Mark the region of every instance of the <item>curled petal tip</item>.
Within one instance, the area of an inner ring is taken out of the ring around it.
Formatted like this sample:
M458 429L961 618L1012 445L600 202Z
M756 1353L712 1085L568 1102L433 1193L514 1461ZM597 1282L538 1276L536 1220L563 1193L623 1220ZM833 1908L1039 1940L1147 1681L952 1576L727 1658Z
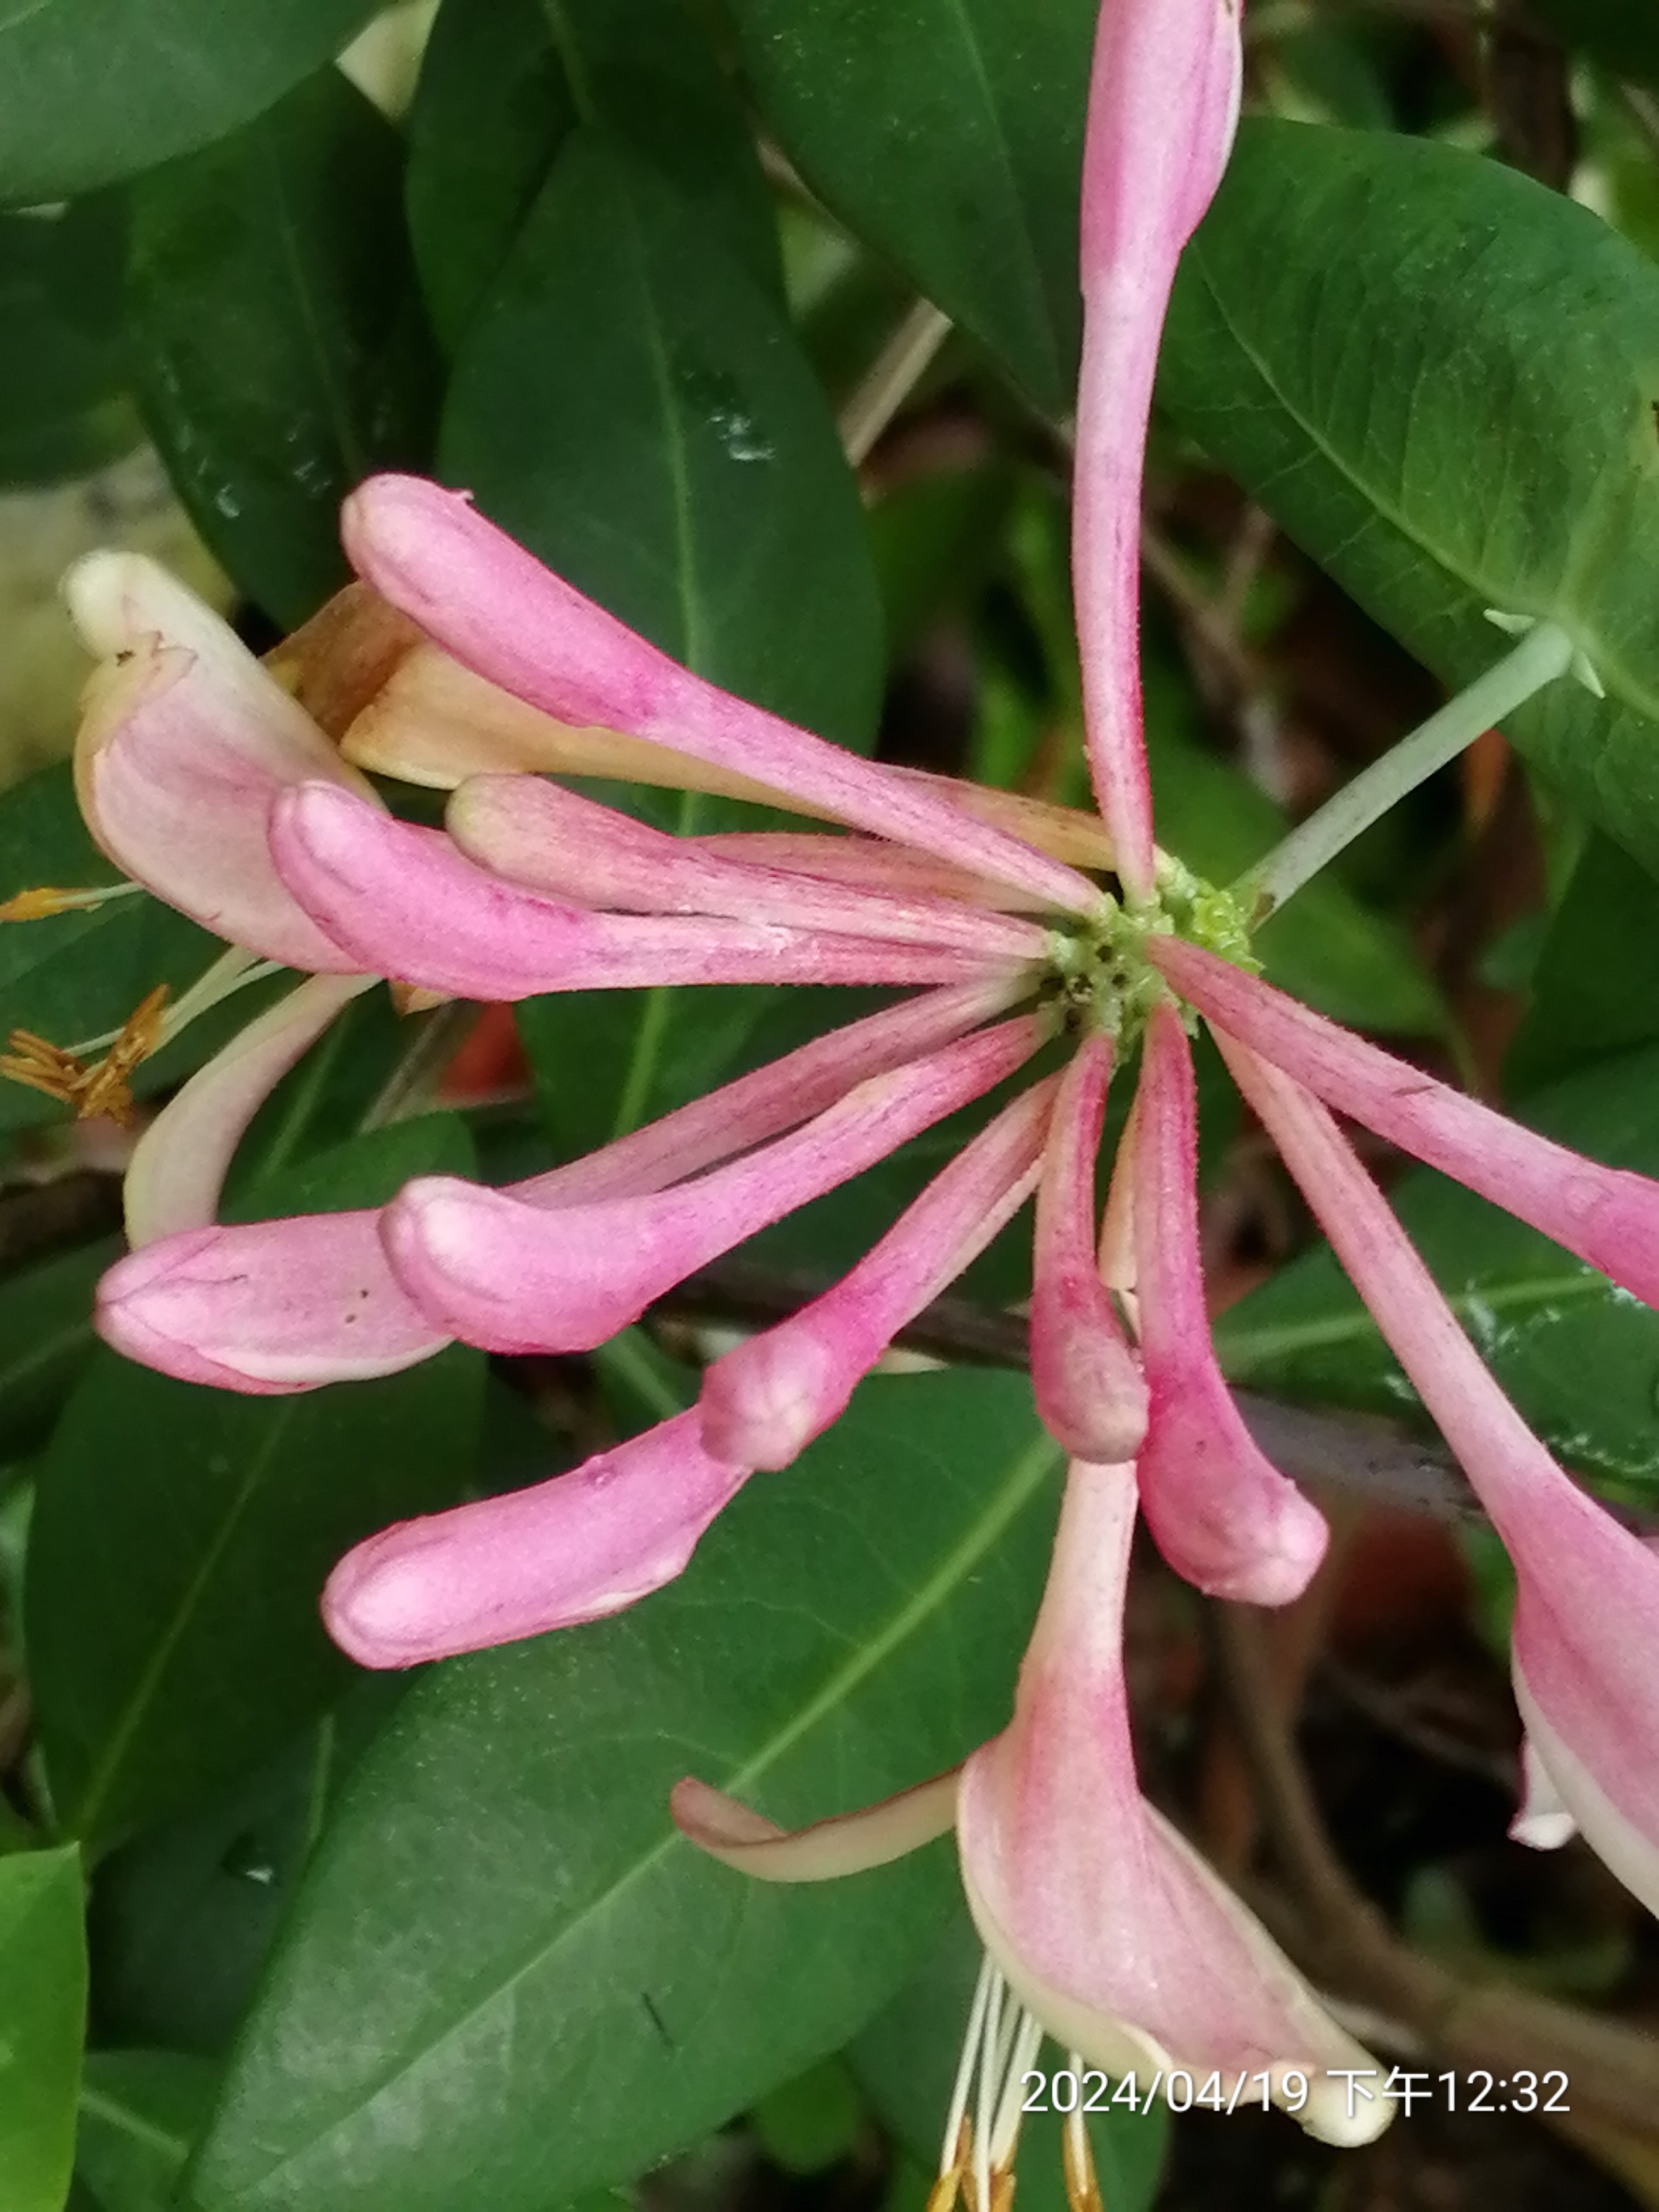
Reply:
M1577 1824L1529 1737L1523 1739L1521 1752L1522 1799L1506 1832L1510 1839L1534 1850L1553 1850L1562 1847L1577 1832Z
M432 1176L413 1179L380 1215L379 1233L392 1268L404 1291L429 1320L462 1339L503 1352L551 1348L541 1343L521 1340L514 1326L519 1283L514 1253L517 1237L537 1228L531 1208L521 1202L459 1178ZM605 1328L593 1341L615 1332Z
M105 1343L125 1358L179 1380L257 1395L285 1395L302 1385L279 1379L252 1376L212 1356L192 1339L191 1316L202 1293L192 1279L192 1263L212 1246L216 1232L210 1228L169 1237L137 1250L107 1269L98 1285L94 1313L94 1328Z
M1206 1574L1201 1559L1189 1555L1182 1560L1182 1575L1212 1597L1266 1607L1281 1607L1291 1602L1306 1590L1324 1559L1329 1543L1329 1527L1320 1510L1297 1492L1280 1498L1270 1528L1258 1532L1257 1542L1247 1552L1229 1545L1217 1562L1213 1572Z
M785 1830L736 1799L694 1777L685 1777L674 1785L668 1800L671 1816L683 1837L707 1853L721 1858L743 1852L748 1847L783 1838Z
M392 1526L347 1553L329 1579L323 1599L324 1620L336 1643L366 1666L392 1668L471 1651L608 1617L658 1589L684 1571L706 1528L747 1480L747 1470L714 1461L700 1449L693 1414L687 1412L543 1483Z
M346 1555L329 1576L320 1600L322 1617L330 1637L348 1656L367 1668L390 1669L412 1665L433 1656L428 1641L434 1604L451 1597L441 1557L416 1547L398 1547L398 1540L416 1522L397 1523Z
M834 1879L886 1865L947 1832L955 1818L961 1769L951 1769L859 1811L823 1820L798 1830L784 1830L739 1802L690 1777L681 1781L671 1794L670 1812L682 1834L703 1851L752 1878L787 1882Z

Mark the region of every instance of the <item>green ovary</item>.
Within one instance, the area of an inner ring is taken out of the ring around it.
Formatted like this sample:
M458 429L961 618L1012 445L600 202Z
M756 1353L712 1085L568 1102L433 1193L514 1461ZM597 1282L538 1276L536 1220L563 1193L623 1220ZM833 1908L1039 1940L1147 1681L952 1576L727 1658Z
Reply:
M1260 966L1251 952L1245 907L1233 894L1204 882L1172 857L1160 854L1156 896L1149 904L1129 908L1108 893L1098 913L1073 932L1055 932L1051 939L1053 994L1066 1008L1068 1025L1079 1031L1096 1029L1111 1038L1120 1060L1137 1048L1150 1011L1159 1003L1176 1005L1190 1028L1194 1019L1146 954L1149 938L1176 935L1255 973Z

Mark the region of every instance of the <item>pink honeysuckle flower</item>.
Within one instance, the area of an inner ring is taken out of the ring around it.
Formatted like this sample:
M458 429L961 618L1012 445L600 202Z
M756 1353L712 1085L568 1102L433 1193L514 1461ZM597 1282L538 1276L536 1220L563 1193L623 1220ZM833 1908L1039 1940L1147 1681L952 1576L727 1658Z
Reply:
M1028 1195L1037 1172L1055 1084L1052 1079L1025 1091L963 1150L842 1284L788 1321L748 1340L709 1370L699 1404L570 1473L526 1490L390 1528L344 1556L324 1591L323 1615L335 1639L363 1665L394 1668L571 1625L621 1609L683 1571L702 1533L755 1469L783 1468L839 1415L856 1383L901 1328L981 1251Z
M1062 1081L1037 1195L1030 1340L1033 1388L1038 1411L1047 1428L1069 1453L1112 1464L1133 1458L1146 1432L1148 1407L1147 1389L1097 1266L1095 1179L1111 1062L1111 1044L1097 1033L1079 1045Z
M1237 125L1242 76L1241 0L1106 0L1100 12L1091 73L1080 216L1085 338L1078 399L1073 545L1073 587L1083 660L1085 736L1092 780L1128 903L1148 905L1158 890L1151 790L1141 735L1139 623L1139 526L1146 438L1162 327L1179 256L1218 185Z
M356 964L284 889L270 852L266 823L272 799L286 787L319 780L377 810L380 803L363 775L346 763L306 713L213 611L155 563L137 554L94 553L72 569L64 587L81 635L100 658L88 686L74 757L77 795L87 826L108 858L129 877L229 942L283 965L315 972L355 973Z
M1178 1017L1162 1005L1148 1017L1131 1178L1139 1337L1151 1401L1146 1433L1136 1462L1143 1508L1161 1552L1186 1579L1214 1595L1267 1605L1283 1603L1305 1588L1325 1552L1328 1533L1322 1514L1262 1455L1249 1435L1217 1364L1208 1328L1199 1243L1195 1084L1189 1046Z
M1377 1188L1326 1109L1297 1082L1224 1031L1217 1038L1242 1090L1271 1134L1404 1370L1462 1462L1516 1567L1518 1589L1512 1634L1512 1674L1529 1752L1553 1792L1534 1788L1522 1818L1545 1823L1531 1841L1561 1841L1564 1810L1607 1865L1651 1911L1659 1911L1659 1711L1650 1688L1659 1669L1659 1554L1573 1484L1522 1421L1489 1372Z
M1079 399L1074 557L1089 757L1103 822L1083 827L853 757L682 669L497 531L462 495L410 477L373 478L347 502L343 534L358 573L428 640L402 664L479 717L471 743L375 720L356 757L459 787L447 836L399 823L329 774L272 793L269 849L283 890L350 965L466 994L753 978L980 984L999 1001L951 1036L902 1054L805 1111L644 1183L605 1185L604 1152L514 1194L440 1181L413 1184L384 1215L163 1237L111 1276L100 1323L116 1342L235 1388L278 1389L409 1363L453 1334L515 1350L592 1344L712 1255L1014 1072L1045 1024L1078 1048L1047 1112L1031 1347L1042 1405L1066 1441L1137 1460L1150 1524L1176 1566L1207 1589L1284 1602L1317 1565L1323 1528L1245 1438L1207 1345L1196 1237L1188 1029L1205 1019L1301 1143L1314 1092L1521 1214L1645 1297L1659 1293L1659 1188L1553 1147L1282 998L1255 975L1247 945L1262 884L1282 897L1340 838L1298 843L1298 865L1217 892L1154 847L1139 719L1135 538L1152 364L1175 263L1224 163L1237 103L1238 17L1231 0L1108 0L1091 85L1082 234L1086 348ZM485 1505L422 1523L343 1563L330 1609L343 1637L392 1664L599 1611L664 1579L750 1467L782 1462L840 1401L910 1297L969 1249L951 1191L936 1187L881 1255L760 1352L712 1370L696 1419L651 1432L609 1464L654 1469L647 1513L598 1478L528 1494L497 1524ZM1516 1680L1534 1752L1588 1834L1640 1891L1651 1807L1616 1787L1615 1723L1633 1728L1616 1638L1573 1638L1592 1554L1639 1587L1620 1533L1532 1447L1507 1489L1487 1479L1494 1518L1522 1564ZM499 770L618 767L648 781L760 796L837 829L664 844L626 819ZM1112 1301L1081 1267L1107 1066L1126 1070L1145 1042L1141 1091L1106 1275L1139 1335L1139 1377ZM1573 664L1572 643L1547 625L1445 716L1471 734ZM599 1563L538 1607L508 1528L556 1527L561 1555ZM1455 1392L1419 1385L1460 1451L1486 1449L1491 1421L1468 1420L1468 1378ZM465 1589L445 1595L449 1543ZM367 1332L342 1307L353 1298L377 1318ZM263 1249L269 1281L245 1287Z
M284 1393L398 1371L428 1357L453 1340L409 1297L392 1273L380 1241L377 1208L198 1229L151 1241L110 1269L99 1285L99 1333L118 1351L179 1378L258 1395ZM892 1072L1007 1012L1018 990L1001 982L939 989L841 1028L582 1158L510 1188L523 1202L550 1207L642 1196L690 1178L825 1111L860 1084Z
M1072 1462L1048 1586L1020 1674L1012 1722L955 1771L871 1809L789 1833L707 1785L688 1778L672 1794L673 1817L688 1839L737 1869L766 1880L811 1881L884 1864L954 1826L968 1905L994 1968L1036 2027L1084 2064L1150 2086L1177 2071L1247 2084L1245 2098L1284 2105L1321 2139L1346 2144L1370 2140L1387 2121L1387 2106L1348 2096L1340 2075L1374 2063L1330 2017L1258 1923L1139 1790L1131 1741L1122 1660L1122 1612L1137 1497L1133 1468ZM958 2106L945 2132L945 2171L971 2155L1006 2172L1013 2142L993 2145L982 2124L971 2148L957 2142ZM994 2203L981 2171L976 2202ZM1035 2042L1024 2042L1019 2069L1034 2061Z

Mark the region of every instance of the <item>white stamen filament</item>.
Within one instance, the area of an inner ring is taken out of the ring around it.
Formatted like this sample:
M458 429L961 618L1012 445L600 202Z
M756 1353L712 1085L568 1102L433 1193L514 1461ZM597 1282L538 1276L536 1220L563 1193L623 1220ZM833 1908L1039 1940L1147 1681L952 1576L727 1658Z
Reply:
M962 2193L970 2212L992 2212L993 2204L1005 2199L1024 2106L1024 2076L1039 2051L1045 2030L1013 1995L988 1954L981 1966L948 2112L938 2179L929 2203L939 2212L947 2212ZM966 2117L970 2092L975 2104L971 2121Z
M281 963L261 959L246 948L230 946L162 1013L155 1049L159 1052L195 1019L239 990L283 971ZM125 1024L101 1035L78 1042L64 1048L78 1059L109 1049L125 1034Z
M962 2122L965 2113L986 2014L992 2001L994 1986L1000 1978L988 1953L981 1960L951 2100L942 2147L939 2170L942 2177L956 2165Z

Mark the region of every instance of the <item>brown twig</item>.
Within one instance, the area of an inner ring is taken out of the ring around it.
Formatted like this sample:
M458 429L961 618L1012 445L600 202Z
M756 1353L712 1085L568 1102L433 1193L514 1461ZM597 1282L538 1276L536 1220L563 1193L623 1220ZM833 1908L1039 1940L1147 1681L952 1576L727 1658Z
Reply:
M1255 1392L1235 1393L1247 1425L1263 1451L1296 1480L1332 1484L1370 1499L1448 1519L1479 1522L1481 1513L1462 1474L1443 1449L1382 1418L1296 1407ZM765 1326L791 1315L829 1287L830 1276L814 1270L776 1267L734 1255L691 1276L659 1309L672 1316ZM1024 1370L1029 1364L1027 1324L1020 1315L947 1295L931 1304L896 1339L897 1346L954 1364Z

